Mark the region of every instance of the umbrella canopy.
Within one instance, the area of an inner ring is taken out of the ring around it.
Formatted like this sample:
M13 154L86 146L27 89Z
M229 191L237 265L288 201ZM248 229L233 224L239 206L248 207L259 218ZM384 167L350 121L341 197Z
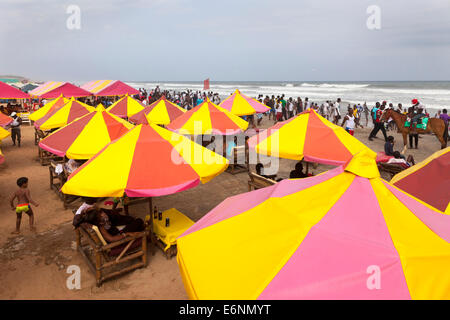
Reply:
M140 92L132 87L118 80L95 80L97 81L92 81L85 84L80 87L92 93L97 96L119 96L127 94L132 95L140 94Z
M129 118L144 109L144 106L138 101L134 99L127 94L122 98L107 108L107 111L119 117L124 118Z
M1 150L0 151L0 164L2 164L5 160L4 156Z
M232 94L219 104L223 108L238 116L251 115L257 113L262 113L266 112L270 110L270 108L256 100L250 97L243 95L238 89Z
M176 104L169 101L163 95L162 97L150 105L146 107L141 111L132 116L129 120L134 123L139 124L145 124L152 123L162 125L167 125L180 116L184 114L187 111Z
M10 124L13 120L13 118L4 114L1 111L0 114L0 126L3 127L4 127Z
M156 125L138 125L120 138L107 145L104 149L75 171L61 189L67 194L96 197L121 197L125 194L130 197L149 197L166 195L192 188L201 182L206 183L224 171L228 165L228 160L180 135L176 134Z
M190 298L201 299L405 299L450 299L450 217L405 193L380 178L374 157L363 151L347 164L311 178L284 180L272 186L226 199L189 229L177 241L178 254L177 258L185 286Z
M70 83L66 82L55 82L51 81L44 84L29 92L30 96L37 97L44 99L51 99L56 98L62 95L66 97L82 97L91 96L92 93L74 85Z
M0 99L29 99L30 95L12 86L0 81Z
M450 201L450 146L435 153L421 162L395 175L390 182L399 188L440 210L445 211Z
M40 141L39 146L43 149L59 156L74 159L90 159L112 141L120 137L135 126L118 117L107 112L102 105L98 105L95 112L88 113L56 131Z
M194 108L186 112L172 122L167 127L168 129L183 134L197 135L204 134L233 135L246 130L248 126L248 122L221 107L217 106L208 99L207 100Z
M95 110L95 108L91 106L85 104L78 101L73 98L71 98L69 102L60 107L55 109L44 116L35 122L35 127L39 129L44 131L62 127L73 121L78 118L91 112Z
M307 161L333 165L338 165L347 162L353 155L364 150L368 150L376 156L375 152L372 151L360 141L346 132L342 127L335 125L321 116L312 109L308 109L297 116L283 122L280 122L252 137L248 141L249 147L255 149L257 153L283 158L295 160L300 160L304 158ZM327 148L322 146L326 142Z
M69 99L65 98L61 95L59 97L51 101L46 104L41 108L32 113L29 117L30 120L35 121L39 120L40 119L50 112L61 107L70 101Z
M0 141L6 138L12 134L7 130L3 129L5 128L0 127Z

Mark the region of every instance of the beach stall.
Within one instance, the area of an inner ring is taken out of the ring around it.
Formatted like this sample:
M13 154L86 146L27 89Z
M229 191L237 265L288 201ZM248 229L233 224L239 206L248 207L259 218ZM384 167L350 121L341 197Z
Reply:
M421 162L395 175L390 182L399 188L407 192L417 198L442 211L445 211L450 201L450 146L435 153Z
M70 100L66 98L61 95L59 97L54 99L50 101L41 108L32 113L29 117L30 120L35 121L39 120L43 117L48 113L62 106L68 102Z
M113 96L132 95L136 95L141 93L134 88L126 84L119 80L95 80L97 81L92 81L85 84L80 87L92 93L96 96Z
M187 111L176 104L169 101L163 96L153 103L146 107L141 111L129 118L129 122L130 121L136 124L147 124L151 123L165 126L167 125L186 112Z
M331 165L339 165L345 163L354 155L364 150L367 151L376 157L376 153L370 149L357 139L346 132L342 127L335 125L321 116L314 109L309 109L294 117L286 121L280 122L252 137L248 140L249 148L253 149L259 154L288 159L297 160L302 160ZM326 148L323 146L326 142Z
M172 246L177 237L194 223L175 208L155 214L153 208L152 197L164 196L192 188L201 183L206 183L224 171L229 163L226 159L180 135L169 131L157 125L137 125L121 137L108 144L105 148L70 175L67 182L62 186L62 192L66 194L93 197L116 197L147 198L150 212L149 227L152 243L162 247L167 252L168 247ZM110 276L103 273L103 260L99 260L96 275L97 283L102 282ZM80 232L86 236L89 231L77 230L77 239L80 239ZM84 249L79 245L78 250L85 256ZM143 261L138 267L145 265L147 261ZM147 255L144 247L141 253ZM103 259L98 254L96 259ZM115 242L108 245L115 246Z
M42 85L29 92L30 96L35 98L46 99L54 99L60 96L69 97L84 97L91 96L92 93L79 87L67 82L57 82L51 81L45 83Z
M252 115L258 113L264 113L270 110L270 108L256 100L252 98L242 94L238 89L234 93L221 102L219 106L225 109L238 116Z
M134 99L127 94L124 97L117 101L105 110L121 118L129 118L141 111L146 107L143 105L138 101Z
M0 99L30 99L30 95L12 86L0 81Z
M233 174L248 171L247 164L248 166L246 145L239 146L236 136L233 141L227 141L227 136L235 136L248 128L248 122L221 107L214 104L207 97L207 100L194 108L186 112L168 125L166 129L185 135L191 135L193 140L197 136L201 136L203 145L204 135L221 135L223 138L223 150L217 150L230 159L230 163L229 172ZM244 163L239 163L241 157L245 157Z
M228 198L216 207L178 238L178 252L177 259L186 291L191 299L221 299L225 300L258 299L450 299L450 217L406 193L380 178L374 156L366 150L355 155L348 163L316 176L303 179L284 180L273 186Z
M39 142L39 146L43 149L61 157L66 157L70 159L89 159L95 155L109 143L114 140L120 137L135 126L122 119L114 115L107 112L101 104L95 110L73 121L56 131L52 133Z

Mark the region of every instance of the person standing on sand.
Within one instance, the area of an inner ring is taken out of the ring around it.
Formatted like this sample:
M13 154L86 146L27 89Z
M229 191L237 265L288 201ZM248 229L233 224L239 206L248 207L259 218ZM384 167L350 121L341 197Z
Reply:
M32 199L30 192L28 188L28 177L22 177L17 180L17 184L20 188L11 196L10 201L11 209L16 211L16 217L17 215L16 224L16 230L12 234L20 234L20 227L22 215L24 211L29 217L29 223L31 231L35 231L34 222L34 215L30 203L37 207L40 205ZM16 197L18 201L18 204L15 208L14 201Z
M373 141L373 137L374 139L379 130L381 130L385 139L386 142L387 140L387 136L384 124L385 123L381 121L381 117L383 113L384 107L384 105L383 105L378 109L376 109L375 113L374 124L374 128L370 134L368 139L371 141Z
M368 126L369 112L369 110L367 106L366 101L363 105L363 111L365 116L366 122L366 127Z
M345 123L345 129L349 134L353 136L354 135L355 123L355 117L353 111L354 110L350 107L348 107L348 112L344 118L341 125L342 127Z
M297 103L297 114L298 114L302 112L303 112L303 103L301 98L299 97L298 96Z
M13 145L16 145L16 137L18 142L18 147L22 146L21 145L21 128L22 120L21 118L17 116L16 112L12 112L10 116L14 119L13 120L10 125L11 129L11 136L13 143Z

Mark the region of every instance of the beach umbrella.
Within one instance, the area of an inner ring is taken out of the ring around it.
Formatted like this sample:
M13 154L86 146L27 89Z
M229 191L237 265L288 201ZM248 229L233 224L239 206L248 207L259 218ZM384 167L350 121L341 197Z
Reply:
M60 107L55 109L44 116L35 122L35 126L36 128L44 131L62 127L66 125L74 120L95 110L95 108L76 100L72 97L67 103Z
M30 95L34 97L38 97L42 99L51 99L56 98L62 95L66 97L84 97L91 96L92 93L74 85L70 83L66 82L59 82L49 81L29 92Z
M252 137L248 141L249 147L255 149L257 153L266 155L295 160L303 160L332 165L338 165L347 162L353 155L366 149L375 156L377 155L356 138L346 132L342 127L335 125L321 116L311 108L294 117L284 122L280 122Z
M301 179L284 180L272 186L228 198L201 219L177 239L177 259L186 290L191 299L359 299L450 299L450 217L404 192L380 178L374 156L365 151L354 156L347 164L313 177Z
M407 192L417 198L442 211L445 211L450 201L450 146L433 154L421 162L395 175L390 182L399 188Z
M7 130L1 127L0 128L0 141L10 136L11 135L10 131Z
M117 101L109 107L108 106L107 111L119 117L124 118L129 118L135 114L143 110L144 106L138 101L134 99L127 94L124 97Z
M4 156L0 148L0 164L2 164L5 160Z
M72 159L89 159L95 155L109 143L114 140L120 137L135 126L122 119L114 115L107 112L101 104L94 110L96 111L87 114L71 122L67 125L54 132L39 142L39 146L43 149L48 151L61 157L66 157Z
M118 80L95 80L97 81L92 81L85 84L80 87L92 93L96 96L121 96L126 94L131 95L136 95L141 93L132 87Z
M69 101L70 100L66 98L61 95L59 97L47 103L41 108L32 113L29 117L30 120L35 121L39 120L40 119L50 112L61 107Z
M0 127L4 127L10 124L13 120L13 118L4 114L5 113L0 112Z
M0 99L29 99L30 95L16 88L1 81L0 82Z
M208 99L207 100L194 108L186 112L168 125L167 128L180 134L199 135L215 135L233 135L246 130L248 126L248 122L221 107L216 105Z
M138 125L118 139L113 141L96 155L71 174L62 188L63 193L82 196L99 197L120 197L125 194L129 197L150 197L168 195L194 187L201 182L205 183L221 173L228 167L228 161L219 155L193 142L189 139L153 124L148 125Z
M225 109L238 116L251 115L257 113L262 113L266 112L270 110L270 108L256 100L250 97L244 95L237 89L235 92L220 103L220 106Z
M184 114L187 111L176 104L169 101L163 96L153 103L146 107L141 111L129 118L130 121L137 124L145 124L152 123L162 125L167 125L178 117Z

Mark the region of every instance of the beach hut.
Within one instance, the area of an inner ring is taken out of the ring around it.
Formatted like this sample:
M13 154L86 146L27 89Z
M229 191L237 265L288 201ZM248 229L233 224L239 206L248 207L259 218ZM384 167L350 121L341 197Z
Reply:
M167 127L170 130L181 134L196 135L235 135L247 129L249 123L225 109L212 103L208 98L207 100L194 108L188 111L170 123Z
M95 155L109 143L114 140L120 137L135 126L118 117L107 112L102 105L99 105L94 112L89 113L77 119L49 135L39 142L39 146L43 149L61 157L66 157L72 159L89 159Z
M85 84L80 87L92 93L96 96L120 96L128 94L129 95L136 95L141 93L134 88L126 84L119 80L95 80L97 81L92 81Z
M138 101L134 99L127 94L126 95L107 108L107 111L121 118L129 118L136 114L144 109L144 106Z
M280 122L252 137L248 140L249 148L254 149L260 154L282 158L296 160L301 160L332 165L339 165L345 163L354 155L364 150L376 156L376 153L371 150L357 139L346 132L342 127L335 125L321 116L314 109L309 109L296 116L286 121ZM323 147L326 142L326 148Z
M160 125L167 125L186 112L187 111L176 104L169 101L163 95L162 97L150 105L146 107L141 111L129 118L130 121L136 124L147 124L152 123Z
M407 192L417 198L442 211L445 211L450 201L450 146L433 154L421 162L395 175L390 182L399 188Z
M178 262L186 291L191 299L235 300L248 299L450 299L450 217L404 192L380 178L374 156L366 150L354 156L347 164L316 176L302 179L284 180L272 186L226 199L178 238Z
M262 113L266 112L270 110L270 108L256 100L250 97L244 95L237 89L235 92L220 103L220 107L225 109L238 116L251 115L257 113Z
M91 106L87 105L76 100L72 97L69 102L60 107L56 108L35 122L35 127L40 130L44 131L59 128L64 126L78 118L91 112L95 110L95 108Z
M29 99L30 95L16 88L12 87L12 86L0 81L0 99Z
M67 82L57 82L51 81L45 83L42 85L29 92L30 95L35 98L48 99L53 99L59 97L61 94L65 97L84 97L91 96L92 93L79 87Z
M194 187L201 182L206 183L226 169L228 163L226 159L180 135L176 134L156 125L138 125L116 140L107 145L103 150L72 174L62 188L62 192L74 195L96 197L121 197L125 194L129 197L153 197L171 194Z
M0 127L4 127L8 125L13 121L12 117L5 115L4 113L0 112Z
M51 101L46 104L41 108L32 113L29 117L30 120L35 121L36 121L43 117L48 113L52 111L61 107L68 102L70 100L66 98L61 95L59 97Z

